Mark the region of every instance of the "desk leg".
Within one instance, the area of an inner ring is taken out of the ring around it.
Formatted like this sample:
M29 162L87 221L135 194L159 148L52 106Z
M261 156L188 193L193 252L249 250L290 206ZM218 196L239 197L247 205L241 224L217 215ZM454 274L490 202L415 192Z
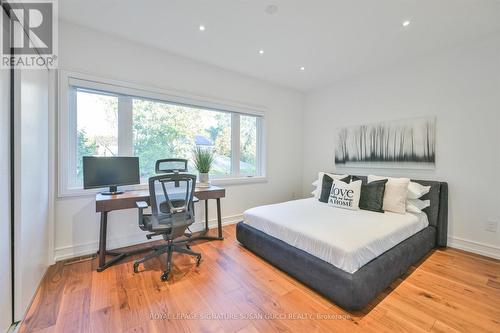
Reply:
M216 199L217 205L217 212L218 230L218 237L219 239L223 239L222 234L222 226L221 209L220 198L218 198Z
M123 259L127 256L147 251L153 250L155 249L150 247L146 248L140 248L132 251L126 252L107 251L106 247L107 239L107 216L108 212L101 212L100 227L100 234L98 256L98 264L97 271L101 272L119 261ZM106 255L114 256L115 257L107 261L106 260Z
M208 223L209 223L208 210L208 200L205 200L205 233L208 232L209 228Z
M175 240L174 243L182 243L187 242L188 244L195 241L202 240L223 240L222 233L221 207L220 202L220 198L217 198L217 210L218 232L218 236L210 236L206 234L209 232L208 221L208 200L205 200L205 229L196 236L190 238L186 238Z
M101 212L100 225L100 229L99 250L98 252L99 256L99 260L98 271L101 271L100 268L104 267L106 263L105 264L106 252L106 245L107 239L106 241L107 233L107 212Z

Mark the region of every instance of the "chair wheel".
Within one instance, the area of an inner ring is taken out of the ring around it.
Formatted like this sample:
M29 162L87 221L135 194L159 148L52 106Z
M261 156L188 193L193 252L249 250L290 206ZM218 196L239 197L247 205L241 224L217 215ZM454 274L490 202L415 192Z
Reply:
M164 272L161 276L161 280L163 281L167 281L169 277L169 273L168 272Z
M199 266L201 262L202 257L201 256L201 255L197 257L196 266Z
M133 267L134 273L138 273L138 271L139 263L134 263Z

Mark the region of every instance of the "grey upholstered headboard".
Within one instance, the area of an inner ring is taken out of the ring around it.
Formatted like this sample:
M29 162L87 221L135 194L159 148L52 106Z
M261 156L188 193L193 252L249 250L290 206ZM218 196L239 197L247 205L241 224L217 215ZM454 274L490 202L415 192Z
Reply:
M448 184L445 182L422 180L411 180L425 186L431 186L430 192L422 197L423 200L430 200L430 207L423 210L428 215L429 225L436 227L436 242L437 246L445 247L447 244L448 216ZM368 181L366 176L358 176L364 182Z

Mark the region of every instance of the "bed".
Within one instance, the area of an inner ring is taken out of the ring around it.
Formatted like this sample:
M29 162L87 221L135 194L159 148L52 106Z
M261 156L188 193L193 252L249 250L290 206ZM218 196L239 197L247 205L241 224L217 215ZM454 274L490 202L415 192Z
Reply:
M406 273L409 267L417 263L436 247L445 247L447 240L447 204L448 188L445 182L413 180L423 185L432 187L422 199L429 199L431 204L422 214L407 213L403 215L387 212L383 214L367 211L352 211L330 207L312 198L291 201L279 204L257 207L244 212L244 221L237 224L236 233L238 241L250 250L344 308L351 311L362 309L395 280Z

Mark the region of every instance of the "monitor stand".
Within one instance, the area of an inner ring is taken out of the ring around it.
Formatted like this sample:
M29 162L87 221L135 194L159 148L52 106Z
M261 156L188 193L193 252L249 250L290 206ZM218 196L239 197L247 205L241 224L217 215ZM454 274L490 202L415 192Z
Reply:
M108 192L101 192L102 195L114 195L121 194L125 193L123 191L119 191L117 190L117 186L110 186Z

